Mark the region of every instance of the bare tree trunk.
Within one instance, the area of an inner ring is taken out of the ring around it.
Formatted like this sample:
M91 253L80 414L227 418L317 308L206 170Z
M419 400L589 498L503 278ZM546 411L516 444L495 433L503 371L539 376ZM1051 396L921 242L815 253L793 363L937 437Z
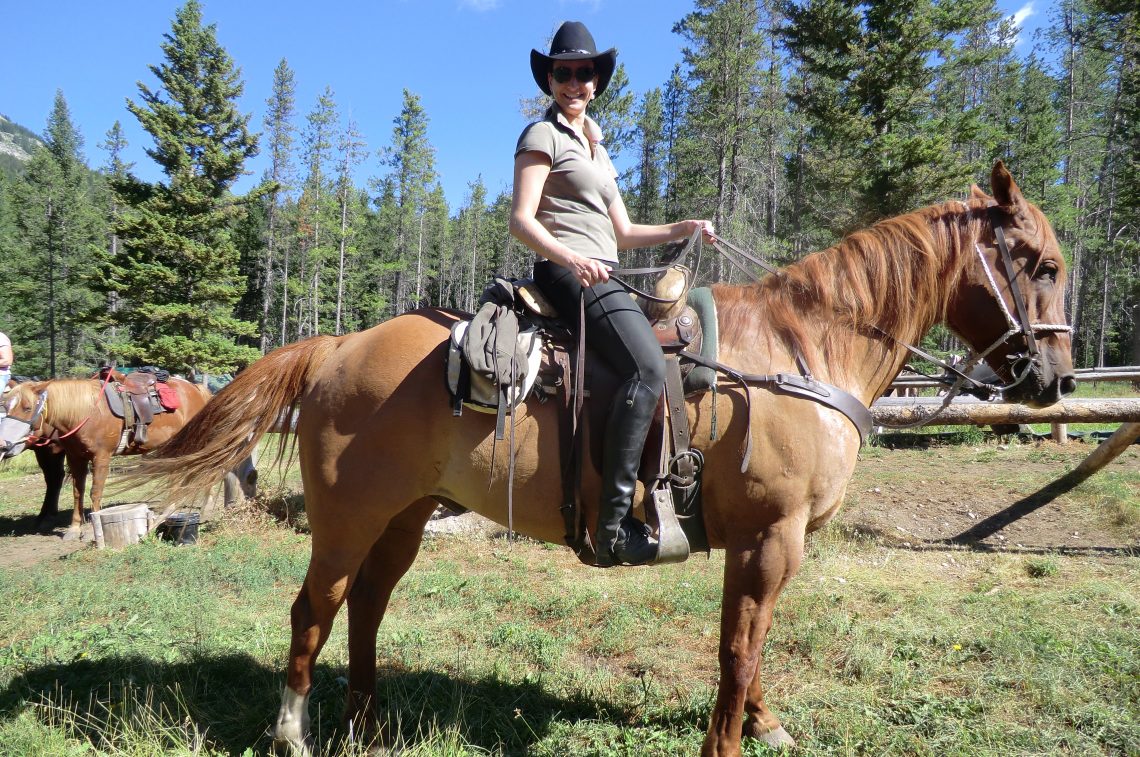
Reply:
M263 355L267 352L268 344L267 330L274 273L276 234L276 220L277 212L276 192L271 196L268 217L267 244L265 263L265 274L261 296L262 311L260 325L260 349Z
M1108 316L1109 284L1109 261L1110 255L1106 252L1104 260L1102 290L1102 305L1100 317L1096 364L1098 366L1104 366L1105 344L1105 337L1107 329Z
M287 342L288 298L289 264L290 262L289 250L286 246L283 263L282 303L281 314L280 346L284 346Z
M414 304L417 308L420 304L422 295L422 286L423 280L422 276L423 264L423 230L425 213L421 213L419 227L419 236L417 254L416 287L415 285L415 300Z
M470 287L468 301L466 309L471 312L475 311L475 292L476 260L479 225L479 215L474 210L475 214L472 237Z
M335 334L339 336L342 332L342 316L346 243L347 239L347 191L345 191L341 199L341 215L337 285L336 311L335 318Z

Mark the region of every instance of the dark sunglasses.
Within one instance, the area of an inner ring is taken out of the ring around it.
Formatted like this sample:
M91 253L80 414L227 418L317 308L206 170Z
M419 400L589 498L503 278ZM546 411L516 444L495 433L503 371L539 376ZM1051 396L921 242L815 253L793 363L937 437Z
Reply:
M591 82L594 78L597 70L591 66L584 66L573 70L568 67L561 66L553 69L552 74L555 81L561 84L569 82L574 77L578 82L583 84Z

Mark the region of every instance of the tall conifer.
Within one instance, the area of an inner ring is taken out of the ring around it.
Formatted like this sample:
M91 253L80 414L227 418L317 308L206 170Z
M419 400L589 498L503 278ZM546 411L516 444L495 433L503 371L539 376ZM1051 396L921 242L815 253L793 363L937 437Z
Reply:
M128 100L128 107L155 142L146 152L160 166L166 180L151 184L128 178L116 186L128 208L117 228L124 251L106 263L106 285L122 297L122 306L114 318L127 329L114 348L126 361L160 364L172 370L229 371L259 357L259 351L236 344L237 337L253 337L257 325L235 318L232 311L245 286L238 269L239 254L230 232L232 222L246 212L243 203L229 194L247 159L257 154L257 139L247 128L248 117L237 112L236 101L243 89L238 69L218 42L214 25L204 26L198 0L188 0L178 11L161 47L166 62L149 67L160 85L154 89L139 82L139 100Z

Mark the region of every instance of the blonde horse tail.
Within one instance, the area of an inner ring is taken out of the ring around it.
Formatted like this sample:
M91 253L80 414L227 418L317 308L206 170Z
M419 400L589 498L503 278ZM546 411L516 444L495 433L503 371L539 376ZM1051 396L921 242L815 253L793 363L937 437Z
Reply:
M288 422L312 375L335 349L340 337L318 336L277 349L250 365L216 395L175 435L128 470L118 484L124 488L153 487L167 503L185 502L206 493L254 450L263 435L285 423L285 432L289 431ZM285 453L283 443L278 458Z

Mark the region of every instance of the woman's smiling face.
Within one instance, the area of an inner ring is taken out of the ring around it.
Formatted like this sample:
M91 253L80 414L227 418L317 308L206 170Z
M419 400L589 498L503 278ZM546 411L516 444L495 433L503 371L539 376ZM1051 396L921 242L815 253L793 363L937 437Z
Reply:
M594 95L598 80L597 70L592 59L581 61L556 61L548 77L550 88L555 100L568 118L573 119L583 115L587 105ZM584 83L579 77L586 78Z

